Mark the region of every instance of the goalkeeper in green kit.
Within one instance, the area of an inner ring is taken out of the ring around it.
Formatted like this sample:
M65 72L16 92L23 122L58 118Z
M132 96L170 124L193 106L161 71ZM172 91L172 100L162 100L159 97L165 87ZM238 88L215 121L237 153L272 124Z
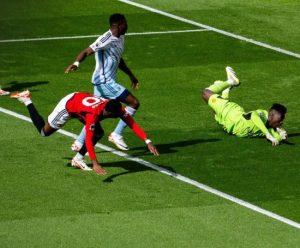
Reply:
M233 134L239 137L246 137L265 136L272 144L274 146L278 145L280 141L287 139L287 132L282 127L283 122L287 109L283 105L276 103L272 105L269 111L258 109L253 111L247 112L239 105L228 100L229 96L229 91L234 87L239 86L240 83L234 71L231 67L226 67L226 70L228 81L216 81L210 86L203 91L203 98L213 110L215 113L215 119L224 129L227 133Z

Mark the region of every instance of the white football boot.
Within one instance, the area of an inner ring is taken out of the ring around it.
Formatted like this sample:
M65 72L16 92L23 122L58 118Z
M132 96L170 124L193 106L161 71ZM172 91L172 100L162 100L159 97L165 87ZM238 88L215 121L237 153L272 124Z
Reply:
M235 72L232 67L227 66L225 69L227 74L228 81L231 85L232 83L232 86L238 86L240 83L238 77L237 77Z
M22 92L18 92L12 93L10 97L12 98L16 98L17 99L21 102L25 104L26 102L26 101L30 100L31 94L32 93L28 90L26 90Z
M84 171L93 171L91 170L93 169L88 166L87 165L83 159L78 159L74 157L71 162L71 165L74 167L79 168Z
M5 96L10 94L11 93L0 88L0 96Z
M129 150L128 146L127 145L124 141L123 136L120 135L113 132L109 135L108 140L108 141L112 142L114 144L121 150Z

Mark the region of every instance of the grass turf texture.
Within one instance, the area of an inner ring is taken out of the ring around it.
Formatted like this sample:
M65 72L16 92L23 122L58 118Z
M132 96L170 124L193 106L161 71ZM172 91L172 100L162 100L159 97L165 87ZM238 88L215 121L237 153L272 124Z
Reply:
M297 59L210 32L151 36L127 36L124 58L141 81L141 90L134 92L142 104L136 119L149 133L162 153L157 159L146 153L144 145L127 130L128 143L132 149L129 153L135 155L296 221L300 222L298 165L299 157L299 111L298 107L299 78L297 74L300 63ZM295 247L299 239L296 229L245 209L138 165L105 152L98 152L98 157L110 174L102 178L90 173L86 173L67 167L73 154L69 149L71 140L58 134L48 139L39 138L31 124L0 114L1 130L5 130L5 138L1 139L1 217L0 240L4 247L37 246L71 246L76 242L81 246L142 246L188 246L221 247L244 246ZM107 29L107 18L111 12L123 12L128 18L130 32L190 29L195 27L114 1L88 1L83 7L81 1L74 1L66 7L62 0L38 4L34 1L8 1L1 10L1 39L81 35L101 33ZM89 83L95 60L89 57L75 74L64 75L63 70L83 48L87 47L94 39L13 43L0 43L1 59L1 86L10 91L29 88L33 93L33 100L43 116L47 116L62 96L73 91L93 91ZM291 145L284 145L274 148L263 139L240 139L227 135L215 124L210 109L200 100L200 90L215 80L225 78L224 68L227 64L233 66L243 82L242 86L231 92L232 98L246 109L267 108L275 101L284 103L289 110L285 127L289 132ZM195 12L183 7L179 12L165 2L152 1L154 6L197 21L289 49L299 53L296 43L299 32L292 32L287 18L298 6L288 2L284 5L285 11L281 13L280 25L285 33L272 28L275 18L265 18L263 25L259 20L263 18L259 11L253 13L253 19L242 15L243 11L238 12L238 22L233 22L232 16L237 15L236 2L232 1L230 6L215 2L205 9L199 0ZM6 97L0 97L0 106L28 115L23 105ZM279 1L268 1L261 4L276 16ZM81 128L79 121L72 121L65 127L76 134ZM112 130L116 122L106 120L103 125L107 133ZM244 11L250 7L257 9L257 2L245 5L238 4ZM129 87L128 78L120 73L119 80ZM48 11L30 11L37 7Z
M74 246L79 247L135 247L148 246L152 247L171 246L192 246L215 247L221 245L230 247L232 244L249 247L263 243L273 247L285 245L292 247L298 243L298 231L286 225L219 198L156 172L131 162L125 161L108 153L100 152L101 158L106 161L102 164L109 170L110 174L102 179L92 173L85 173L70 167L69 162L72 155L71 151L66 152L64 148L69 145L70 139L58 134L49 139L37 139L35 130L31 129L31 124L0 113L2 123L7 127L5 139L1 139L1 147L6 147L2 151L4 166L1 167L1 211L0 236L2 247L70 247ZM37 147L47 147L36 152ZM35 143L29 147L28 143Z

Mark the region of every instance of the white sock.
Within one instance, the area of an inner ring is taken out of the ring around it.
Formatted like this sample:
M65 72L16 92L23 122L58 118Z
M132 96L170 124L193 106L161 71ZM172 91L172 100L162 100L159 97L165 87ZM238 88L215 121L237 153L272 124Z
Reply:
M83 158L84 156L79 153L77 153L74 158L78 160L83 160Z
M227 82L232 85L234 84L234 81L232 79L228 79Z
M126 106L125 109L131 116L135 116L134 115L136 111L137 110L129 106Z
M126 129L127 124L122 120L121 119L113 132L114 133L122 137L125 127ZM127 107L125 109L127 113L131 116L133 116L135 113L136 111L137 110L129 106L125 106Z
M27 106L32 103L31 99L29 98L27 99L22 101L25 105L26 106Z

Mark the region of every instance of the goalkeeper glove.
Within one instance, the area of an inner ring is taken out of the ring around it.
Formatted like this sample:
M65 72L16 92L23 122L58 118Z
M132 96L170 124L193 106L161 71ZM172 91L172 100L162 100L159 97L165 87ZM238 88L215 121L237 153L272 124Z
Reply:
M275 146L279 144L279 141L275 138L268 132L266 134L266 138L270 141L271 141L273 146Z
M282 140L286 140L288 135L286 131L287 130L282 129L284 128L278 127L276 128L278 129L276 129L278 133L282 139Z

